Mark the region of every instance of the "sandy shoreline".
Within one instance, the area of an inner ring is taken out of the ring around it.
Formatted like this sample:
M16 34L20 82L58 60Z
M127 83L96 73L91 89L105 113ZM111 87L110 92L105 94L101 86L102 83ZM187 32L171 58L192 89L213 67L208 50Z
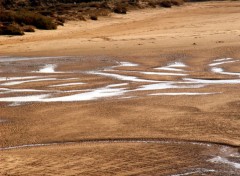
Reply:
M69 22L64 26L55 31L40 31L20 37L6 37L0 36L0 56L18 56L15 58L6 58L0 57L0 151L0 175L128 175L206 175L219 176L230 174L239 176L239 153L235 147L240 146L240 123L239 119L240 109L239 79L240 69L240 33L239 12L240 2L205 2L203 3L188 3L183 6L170 9L145 9L137 11L133 11L126 15L113 15L107 18L102 18L98 21L76 22ZM19 61L19 56L30 56ZM44 58L37 56L57 56Z
M169 9L146 9L130 12L126 15L120 15L114 14L110 17L102 18L98 21L76 22L69 22L64 26L55 31L38 31L35 33L19 37L0 37L0 55L14 55L19 56L30 55L34 56L71 55L118 55L122 56L137 55L152 55L167 51L208 49L221 47L234 46L238 46L240 34L238 19L238 11L240 4L239 2L206 2L202 3L187 3L183 6Z

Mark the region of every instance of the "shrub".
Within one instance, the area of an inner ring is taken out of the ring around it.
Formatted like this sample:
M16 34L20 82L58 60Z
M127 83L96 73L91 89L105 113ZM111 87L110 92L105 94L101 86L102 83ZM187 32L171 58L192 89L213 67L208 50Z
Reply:
M97 9L95 12L96 15L97 13L97 16L107 16L112 12L108 9Z
M119 5L115 5L117 6L113 9L114 13L125 14L127 13L127 10L126 6L125 6L121 4L117 4Z
M109 9L111 9L107 1L105 1L100 4L100 8Z
M0 22L7 23L13 23L15 19L15 17L14 12L8 11L4 11L0 13Z
M91 15L90 18L92 20L98 20L98 17L94 15Z
M47 30L56 29L57 27L53 20L49 17L46 17L40 14L32 12L26 11L18 11L15 16L15 22L16 22L21 25L32 25L39 29L45 29Z
M21 29L19 25L15 24L11 24L6 26L1 26L0 29L0 35L24 35L24 33Z
M93 3L89 3L88 7L89 5L89 7L100 8L101 6L101 4L97 2L91 2Z
M54 12L52 11L40 11L39 13L44 16L54 16Z
M151 7L156 8L156 2L151 1L147 3L149 4L148 5Z
M179 6L184 4L184 1L182 0L171 0L172 5Z
M170 0L164 0L160 2L160 6L163 7L167 8L171 8L172 4Z
M56 24L59 25L64 26L65 20L65 18L61 17L57 17L56 20Z
M62 17L57 17L57 21L64 23L65 23L65 19Z
M77 17L78 20L82 21L86 21L86 18L81 14L80 13Z
M36 13L29 11L19 11L15 12L11 11L0 12L0 22L5 23L11 24L12 23L16 23L22 26L26 25L30 25L34 26L39 29L45 29L49 30L52 29L56 29L57 27L53 19L49 17L44 16L38 13Z
M23 26L22 29L24 32L35 32L35 30L33 26L28 26L30 25L26 26Z

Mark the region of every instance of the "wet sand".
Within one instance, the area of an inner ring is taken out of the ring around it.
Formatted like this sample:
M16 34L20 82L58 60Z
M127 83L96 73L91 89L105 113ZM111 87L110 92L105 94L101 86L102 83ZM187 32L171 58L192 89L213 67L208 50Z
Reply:
M167 175L171 176L190 175L240 175L240 157L237 149L240 145L240 116L240 76L239 30L238 15L239 2L191 3L179 8L135 11L125 16L118 15L95 22L87 22L83 24L72 22L57 31L41 31L33 35L27 35L22 38L12 38L0 37L0 54L7 57L0 57L0 154L0 175Z

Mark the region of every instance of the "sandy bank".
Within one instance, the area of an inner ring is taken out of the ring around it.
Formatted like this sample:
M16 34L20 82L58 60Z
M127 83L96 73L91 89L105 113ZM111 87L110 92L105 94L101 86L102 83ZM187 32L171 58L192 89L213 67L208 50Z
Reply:
M156 9L146 9L130 12L126 15L122 15L114 14L110 17L100 19L99 21L75 22L70 21L64 26L55 31L37 31L36 33L18 37L10 37L0 36L0 55L86 55L128 55L134 55L138 54L143 55L155 54L163 51L188 50L210 48L214 48L224 46L234 46L239 45L240 31L240 24L238 20L240 16L239 10L240 2L205 2L203 3L188 3L183 6L169 9L158 8Z

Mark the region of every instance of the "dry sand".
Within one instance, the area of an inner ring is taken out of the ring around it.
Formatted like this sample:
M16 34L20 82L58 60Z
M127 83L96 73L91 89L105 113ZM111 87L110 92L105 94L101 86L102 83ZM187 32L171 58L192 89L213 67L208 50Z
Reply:
M0 151L0 175L178 175L240 175L239 164L239 155L234 147L240 146L240 99L239 84L211 84L195 90L186 88L179 90L172 89L162 90L150 90L133 92L126 95L87 101L76 102L28 103L17 106L11 106L5 102L0 102L0 145L4 150L11 146L18 146L30 144L50 144L49 146L27 147L16 149ZM180 61L188 65L186 69L188 77L215 80L239 79L238 75L228 75L213 73L209 65L216 59L228 57L234 58L235 63L223 64L222 68L235 73L240 72L239 52L240 44L239 2L206 2L188 4L170 9L148 9L133 11L126 15L113 15L107 18L102 18L98 21L76 22L69 22L64 26L55 31L38 31L34 34L28 34L22 37L0 37L0 55L9 56L76 56L71 58L36 60L6 63L0 62L1 77L34 76L42 76L43 73L31 73L46 64L57 64L57 71L66 72L57 76L52 73L45 73L45 76L58 77L57 81L43 81L4 86L1 82L1 88L18 89L42 89L55 90L48 85L65 84L71 82L69 78L77 78L86 84L59 88L59 90L88 89L103 87L111 84L128 83L127 88L133 90L147 84L140 82L122 81L100 75L82 73L82 71L99 70L115 65L122 60L139 64L135 67L118 67L113 73L135 76L142 79L169 81L181 81L182 77L139 74L138 70L153 72L155 67L164 66L172 62ZM217 94L198 96L150 96L148 94L186 92L217 92ZM5 97L29 95L25 92L10 92L1 94L1 98ZM144 138L149 141L153 138L167 143L147 143L137 141ZM191 142L205 141L207 145L199 143L195 144ZM82 143L85 139L94 139L94 141ZM137 96L134 98L121 98L125 96ZM73 95L65 92L62 96ZM119 138L126 141L113 141ZM109 142L100 141L109 138ZM75 143L61 144L70 141ZM39 94L33 91L31 95ZM11 82L7 80L2 83ZM55 142L59 144L50 145Z

